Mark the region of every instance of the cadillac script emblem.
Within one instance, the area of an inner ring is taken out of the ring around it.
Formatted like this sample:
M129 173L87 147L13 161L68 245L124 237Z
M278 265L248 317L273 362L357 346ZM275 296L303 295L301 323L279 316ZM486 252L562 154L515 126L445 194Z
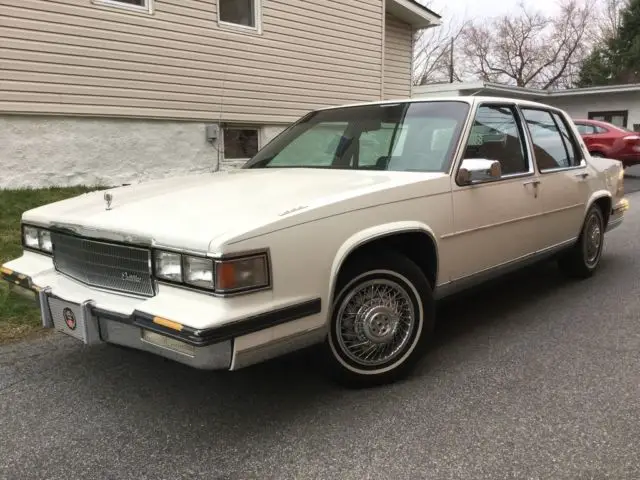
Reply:
M110 193L106 192L104 195L104 199L106 203L106 210L110 210L111 208L111 204L113 199L113 195Z
M75 316L72 310L68 308L64 308L62 313L65 323L70 330L75 330L77 324Z

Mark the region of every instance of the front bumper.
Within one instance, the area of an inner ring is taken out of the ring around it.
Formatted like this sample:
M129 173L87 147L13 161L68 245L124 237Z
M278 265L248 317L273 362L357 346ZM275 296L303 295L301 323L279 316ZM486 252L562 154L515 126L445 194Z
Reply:
M22 257L2 266L0 274L17 293L35 300L40 307L43 327L56 329L86 344L107 342L150 352L201 369L219 370L224 369L234 370L318 342L323 335L324 321L321 314L321 300L317 298L291 298L275 302L270 292L266 292L231 298L221 298L168 286L161 286L157 295L151 298L132 297L88 287L55 271L50 258L33 252L26 252Z

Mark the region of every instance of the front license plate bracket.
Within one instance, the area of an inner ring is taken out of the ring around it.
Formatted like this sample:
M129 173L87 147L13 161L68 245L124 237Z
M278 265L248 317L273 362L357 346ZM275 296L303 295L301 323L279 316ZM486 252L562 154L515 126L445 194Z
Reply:
M89 345L102 342L97 317L93 315L92 310L94 302L90 300L80 304L68 301L57 296L51 294L49 288L45 291L40 292L42 323L44 328L53 328L82 342Z

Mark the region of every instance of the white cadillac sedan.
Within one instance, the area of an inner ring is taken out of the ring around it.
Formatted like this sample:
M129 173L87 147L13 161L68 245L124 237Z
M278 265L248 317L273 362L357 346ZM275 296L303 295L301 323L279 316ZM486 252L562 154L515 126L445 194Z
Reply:
M407 375L428 346L434 323L434 301L538 259L554 257L562 271L576 278L590 277L599 265L605 233L621 224L628 203L623 197L623 167L619 161L591 157L567 113L546 105L506 98L456 97L370 103L323 109L309 113L287 129L238 170L166 179L86 194L24 212L22 219L24 255L2 266L2 276L17 289L38 299L44 327L56 329L87 344L106 342L143 350L198 368L234 370L311 345L320 345L330 372L346 386L365 386L388 383Z

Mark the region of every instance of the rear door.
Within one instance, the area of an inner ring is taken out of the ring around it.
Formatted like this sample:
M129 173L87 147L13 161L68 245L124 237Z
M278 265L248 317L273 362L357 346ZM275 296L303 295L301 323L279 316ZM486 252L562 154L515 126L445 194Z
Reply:
M546 248L560 246L576 239L582 225L586 204L589 198L589 178L593 174L584 159L577 140L566 117L556 110L529 106L520 106L532 146L533 154L539 173L539 194L543 211L538 226Z

